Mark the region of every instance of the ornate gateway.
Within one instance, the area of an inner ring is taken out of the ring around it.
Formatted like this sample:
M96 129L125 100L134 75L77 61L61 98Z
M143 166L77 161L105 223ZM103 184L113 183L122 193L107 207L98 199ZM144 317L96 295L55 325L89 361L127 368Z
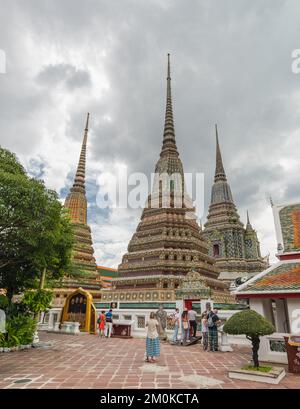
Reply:
M197 299L210 298L211 294L211 287L207 286L201 274L195 271L191 271L183 278L181 283L179 287L176 291L176 299L184 299L186 300L191 299Z
M96 333L96 312L95 308L93 304L93 298L91 294L80 287L79 289L72 293L68 296L62 312L62 316L61 323L68 322L79 322L80 324L79 330L83 332L87 332Z

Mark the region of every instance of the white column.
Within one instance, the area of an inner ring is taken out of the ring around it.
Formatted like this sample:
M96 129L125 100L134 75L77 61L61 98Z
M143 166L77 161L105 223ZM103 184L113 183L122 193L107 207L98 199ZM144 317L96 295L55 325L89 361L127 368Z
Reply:
M49 329L53 329L54 325L53 319L54 317L53 312L51 309L49 312L49 318L48 327Z
M300 335L300 298L288 298L287 301L288 317L290 324L290 330L292 334L296 335Z
M280 333L286 333L287 331L287 322L286 322L288 318L286 317L285 310L284 300L282 299L276 299L276 320L275 324L276 328L276 331Z
M272 304L271 299L264 299L263 302L263 314L262 314L270 323L274 323L274 317L272 308Z
M254 298L250 298L250 309L255 311L260 314L264 316L264 308L263 299Z

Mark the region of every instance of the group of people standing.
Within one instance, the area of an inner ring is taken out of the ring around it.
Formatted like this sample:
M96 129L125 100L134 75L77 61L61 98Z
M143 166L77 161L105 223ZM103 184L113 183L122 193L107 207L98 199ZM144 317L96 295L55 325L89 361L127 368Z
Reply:
M170 317L172 320L174 327L174 331L172 341L175 343L181 342L182 345L190 342L197 337L197 328L198 324L197 319L197 312L191 309L184 308L184 309L181 315L177 307L175 311ZM201 316L201 335L203 350L208 351L208 350L213 352L218 351L218 327L221 322L219 318L217 309L208 308ZM150 317L146 325L147 329L146 348L146 362L155 362L155 358L160 355L160 343L161 323L154 312L151 312ZM181 324L181 339L178 341L178 335L180 326Z
M105 337L109 338L111 337L113 325L113 313L111 308L108 312L102 311L97 321L99 332L100 339L101 338Z
M161 307L157 312L151 312L149 319L146 323L147 332L146 345L146 362L155 362L155 358L160 355L160 339L167 339L166 334L167 318L171 319L173 324L174 330L172 340L173 343L187 344L197 338L197 329L198 325L197 318L197 312L192 309L185 308L181 314L178 308L168 318L166 311ZM218 327L221 322L219 318L217 309L211 309L209 306L206 311L201 314L201 336L203 350L213 352L218 351ZM100 338L106 337L110 338L112 333L113 323L113 312L111 308L108 312L102 311L97 321ZM181 338L178 340L179 329L181 326Z
M188 343L197 336L197 329L198 325L197 318L197 312L193 310L189 310L185 307L180 317L179 309L177 308L172 316L174 325L174 331L172 340L175 344L179 341L182 343ZM201 332L203 349L213 351L211 352L218 351L218 327L220 323L219 318L217 314L219 312L215 309L213 310L209 309L201 314ZM181 321L181 331L182 335L180 340L178 340L178 335L180 324Z

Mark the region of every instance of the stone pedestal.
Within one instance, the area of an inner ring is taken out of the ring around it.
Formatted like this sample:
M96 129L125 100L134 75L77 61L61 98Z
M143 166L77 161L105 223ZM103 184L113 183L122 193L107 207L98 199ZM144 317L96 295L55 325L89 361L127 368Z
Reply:
M233 352L233 350L228 341L228 338L227 333L226 333L221 330L220 332L221 334L221 343L219 347L219 350L222 352Z
M39 343L39 339L38 332L37 330L34 334L33 340L32 343L35 344Z
M80 332L79 328L80 324L79 322L73 322L65 321L62 325L61 332L67 333L75 335L79 334Z
M53 330L56 331L60 331L59 325L61 324L59 322L55 322L54 325L54 326Z

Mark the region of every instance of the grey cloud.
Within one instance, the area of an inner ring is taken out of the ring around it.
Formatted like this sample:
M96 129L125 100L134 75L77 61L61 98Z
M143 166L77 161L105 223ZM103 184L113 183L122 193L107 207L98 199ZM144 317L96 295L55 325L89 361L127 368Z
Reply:
M72 90L77 88L86 87L91 85L91 81L90 74L86 71L75 67L69 64L58 64L56 65L50 65L43 67L37 77L37 82L47 87L52 87L58 85L64 85L67 89Z
M297 0L230 0L224 3L218 0L204 1L153 1L123 0L110 2L102 0L37 2L29 0L3 3L3 12L0 18L0 37L5 43L0 47L7 50L9 74L0 77L0 103L3 114L0 118L0 142L26 159L30 159L34 149L47 155L41 135L41 129L47 128L47 118L51 111L58 127L64 126L65 141L81 142L86 112L91 112L88 152L89 158L88 169L93 166L93 172L98 164L118 161L128 163L129 171L152 172L159 155L162 139L165 104L166 53L171 52L172 89L177 144L186 172L205 172L205 207L208 208L215 163L215 145L214 124L218 122L220 140L226 171L242 220L248 207L255 221L267 206L265 195L267 191L282 202L283 197L294 200L299 199L298 184L278 162L282 155L283 141L300 128L298 87L300 77L291 72L291 51L299 47L299 21L300 5ZM49 50L54 59L50 62L43 56L31 78L23 66L40 48ZM65 105L66 114L62 117L59 106L54 108L59 86L63 85L65 96L72 100ZM107 91L94 92L100 70L105 73L109 86ZM105 214L93 225L95 237L99 237L107 219ZM82 56L86 68L78 70L69 57L74 54ZM300 145L295 145L292 153L285 151L286 159L297 151L300 157ZM31 42L38 47L25 48L29 54L20 51ZM80 98L71 99L73 90L79 91ZM64 141L60 133L54 141L63 145ZM127 231L133 231L134 223L126 223ZM77 161L69 164L74 170ZM48 161L48 166L58 166Z

